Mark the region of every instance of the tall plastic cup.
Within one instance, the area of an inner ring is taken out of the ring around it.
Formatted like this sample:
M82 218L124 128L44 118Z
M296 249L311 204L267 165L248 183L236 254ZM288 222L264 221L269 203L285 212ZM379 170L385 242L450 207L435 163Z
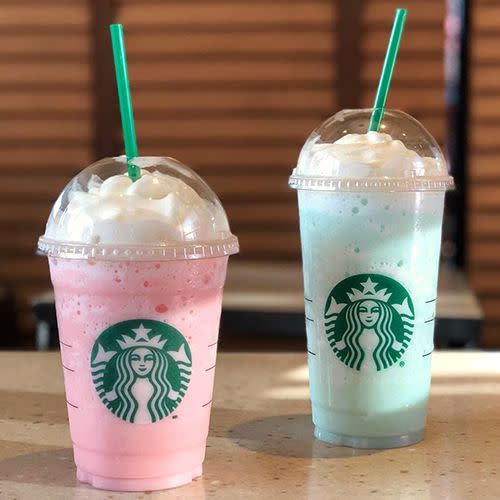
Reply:
M332 443L359 448L388 448L409 445L423 439L429 393L444 196L453 183L438 145L420 123L403 112L386 110L380 131L366 133L372 110L347 110L338 113L315 130L305 143L289 183L298 190L312 415L316 438Z
M68 184L56 202L48 221L45 235L39 239L39 249L48 256L55 297L68 412L78 479L99 488L130 491L156 490L182 485L201 475L210 416L222 298L228 256L238 251L238 240L231 234L225 213L214 193L192 170L169 158L135 158L134 163L141 168L142 177L134 183L128 179L126 160L122 157L103 160L87 168Z

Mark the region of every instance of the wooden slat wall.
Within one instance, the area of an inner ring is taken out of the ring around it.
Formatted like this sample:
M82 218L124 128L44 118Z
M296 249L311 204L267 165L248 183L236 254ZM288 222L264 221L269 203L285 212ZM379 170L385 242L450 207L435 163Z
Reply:
M192 166L215 188L227 209L234 231L241 239L241 259L299 259L299 241L295 192L289 189L286 181L305 138L317 124L340 108L371 105L397 1L359 0L361 58L358 77L348 82L356 92L340 92L339 45L345 38L341 33L341 14L351 7L348 0L142 0L117 0L114 4L116 21L124 23L140 150L142 154L169 154ZM1 0L0 5L0 149L4 170L0 193L0 284L16 287L25 331L33 324L26 323L27 297L49 285L46 261L33 257L34 242L43 228L52 200L72 175L95 158L93 112L97 111L94 91L91 20L91 0ZM442 28L445 3L431 0L408 0L410 15L388 104L416 115L441 142L444 136L444 117L442 67ZM351 102L340 102L338 95L358 96ZM121 143L120 132L111 130L118 148ZM109 113L116 109L116 102L109 102ZM113 69L109 67L109 78L114 78Z
M52 202L71 176L92 159L91 142L91 83L89 59L89 19L88 6L86 0L58 1L25 1L2 1L0 7L0 156L2 160L2 181L0 185L0 285L15 289L19 309L19 324L24 333L32 332L33 324L27 304L27 298L49 286L47 260L34 256L36 238L42 231Z
M153 154L170 154L189 164L205 177L219 194L227 210L234 230L242 241L241 259L295 259L300 258L295 194L288 189L286 179L305 138L320 121L342 106L369 106L372 102L396 5L394 1L372 0L361 2L361 70L358 102L340 103L336 96L341 75L337 74L336 57L338 46L339 1L325 0L232 1L226 0L171 2L119 0L118 19L126 25L127 45L141 151ZM444 139L443 56L443 37L444 3L431 0L409 0L410 16L389 104L419 117L442 144ZM426 90L426 100L421 99L423 86Z
M172 2L121 0L118 4L118 18L126 27L127 49L140 148L143 153L172 155L191 166L204 177L219 195L228 213L233 230L240 238L243 259L299 259L299 242L295 193L287 187L287 178L305 139L317 124L337 109L335 64L337 3L330 0L280 0L272 2L249 0L224 0Z
M388 107L402 110L416 117L442 145L444 144L446 119L444 95L444 69L443 65L444 39L443 28L446 10L446 2L433 0L407 0L403 5L409 11L388 99ZM362 106L371 106L373 101L392 23L395 8L402 2L387 0L366 0L362 15L361 47L363 56L362 73Z
M468 268L471 281L478 294L486 316L486 325L484 331L484 345L497 347L500 343L500 143L500 54L498 50L500 43L500 4L495 1L480 0L471 3L471 41L470 96L470 126L468 196L469 200L468 229Z

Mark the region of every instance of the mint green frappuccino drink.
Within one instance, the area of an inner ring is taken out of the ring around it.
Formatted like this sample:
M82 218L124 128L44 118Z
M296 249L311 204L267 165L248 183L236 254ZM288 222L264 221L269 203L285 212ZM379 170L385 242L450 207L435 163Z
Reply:
M419 441L423 435L429 390L444 194L453 184L440 149L422 125L404 112L386 110L379 132L366 132L373 110L348 110L336 114L313 132L302 149L297 166L290 179L290 185L298 190L311 396L315 436L322 440L350 446L370 448L403 446Z

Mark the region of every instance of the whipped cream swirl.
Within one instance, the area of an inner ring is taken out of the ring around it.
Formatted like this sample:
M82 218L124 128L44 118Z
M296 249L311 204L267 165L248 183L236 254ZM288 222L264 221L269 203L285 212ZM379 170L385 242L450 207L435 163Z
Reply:
M104 180L93 174L86 186L81 186L77 183L57 200L47 224L45 237L61 242L75 242L96 245L162 245L179 242L208 242L219 239L221 235L230 233L224 211L218 202L203 199L195 190L179 178L157 171L143 170L139 180L133 183L126 174L116 175ZM68 197L66 210L60 210L63 195Z
M369 132L365 134L347 134L333 143L319 143L313 140L305 146L301 152L294 175L325 176L340 178L403 178L448 176L445 160L421 156L416 152L407 148L400 140L394 140L389 134L376 132Z

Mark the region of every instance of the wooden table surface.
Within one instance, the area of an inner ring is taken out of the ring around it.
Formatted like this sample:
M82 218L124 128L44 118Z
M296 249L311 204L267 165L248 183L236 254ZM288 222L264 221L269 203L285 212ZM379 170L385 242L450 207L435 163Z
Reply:
M418 445L394 450L355 450L327 445L313 439L308 396L306 357L301 354L219 354L212 421L203 477L184 487L169 491L147 494L124 494L95 490L76 481L69 434L58 353L4 353L0 354L0 499L149 499L277 499L383 498L456 499L500 498L500 353L460 352L434 353L433 382L426 439Z

